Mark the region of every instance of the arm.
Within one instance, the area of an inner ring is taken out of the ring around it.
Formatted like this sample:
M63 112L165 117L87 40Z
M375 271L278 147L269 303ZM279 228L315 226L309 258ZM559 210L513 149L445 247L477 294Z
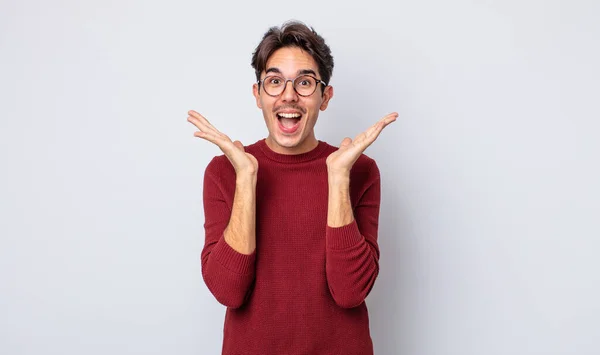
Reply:
M229 162L219 157L213 159L205 171L203 196L205 220L205 245L202 252L202 275L207 286L218 301L228 307L235 308L240 307L244 302L251 289L255 274L255 196L258 166L257 160L250 154L245 152L242 144L238 141L232 142L228 137L217 130L202 116L194 111L190 111L188 121L194 124L200 131L193 135L216 144L224 153Z
M225 197L225 183L232 183L234 179L223 179L224 175L214 168L213 160L205 172L204 185L205 244L201 254L202 276L208 288L218 301L227 307L238 308L244 303L251 289L255 274L255 189L256 179L236 179L233 203Z
M342 141L338 150L330 154L326 159L328 174L329 191L328 204L328 225L326 229L326 273L329 289L336 303L341 307L350 308L360 305L369 293L378 274L379 249L377 243L377 233L380 197L380 184L379 171L374 161L371 165L366 182L360 185L366 188L360 195L354 211L352 210L350 192L350 171L364 150L374 142L385 127L396 120L398 113L392 113L384 116L381 120L359 135L353 140L347 137Z
M240 253L247 255L253 254L256 246L255 228L256 204L256 189L257 177L254 173L253 175L246 175L236 176L236 185L231 216L230 220L224 232L224 239L233 249Z
M379 249L377 243L377 237L380 196L380 180L377 166L373 160L368 173L368 177L365 182L366 187L359 198L354 211L352 210L349 185L349 176L329 176L328 225L326 231L326 273L330 292L338 305L345 308L350 308L360 305L370 292L379 273Z

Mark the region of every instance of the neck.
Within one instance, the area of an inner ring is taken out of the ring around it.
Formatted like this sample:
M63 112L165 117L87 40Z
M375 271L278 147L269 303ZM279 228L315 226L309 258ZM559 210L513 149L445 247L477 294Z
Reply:
M268 147L274 152L279 154L292 155L302 154L314 150L318 145L318 141L314 136L308 137L299 145L291 147L287 147L279 145L270 135L265 140Z

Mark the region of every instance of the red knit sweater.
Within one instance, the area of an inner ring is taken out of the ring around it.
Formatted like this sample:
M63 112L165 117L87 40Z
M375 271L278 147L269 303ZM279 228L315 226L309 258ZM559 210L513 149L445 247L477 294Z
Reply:
M270 150L263 139L245 148L259 163L256 192L256 251L250 255L239 254L225 242L223 235L231 214L235 188L235 171L224 154L214 158L206 168L204 180L205 241L201 257L203 278L207 286L218 301L227 307L224 326L223 355L293 355L320 354L343 355L369 355L373 353L367 310L364 300L369 293L378 274L379 251L377 241L380 189L379 171L375 161L362 154L350 172L350 194L355 220L346 226L335 228L327 226L328 188L326 157L338 148L320 141L317 147L309 152L297 155L281 155Z

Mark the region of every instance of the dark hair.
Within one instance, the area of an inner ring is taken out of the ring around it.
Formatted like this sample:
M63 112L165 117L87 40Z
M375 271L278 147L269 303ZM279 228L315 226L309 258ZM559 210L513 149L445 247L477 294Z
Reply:
M333 72L334 63L330 48L322 37L311 27L310 28L303 23L298 21L290 21L285 23L280 27L271 27L264 35L261 41L253 53L251 65L255 70L257 81L260 80L260 75L266 68L266 64L269 58L276 50L286 47L297 47L305 51L310 54L318 65L318 70L322 80L328 84Z

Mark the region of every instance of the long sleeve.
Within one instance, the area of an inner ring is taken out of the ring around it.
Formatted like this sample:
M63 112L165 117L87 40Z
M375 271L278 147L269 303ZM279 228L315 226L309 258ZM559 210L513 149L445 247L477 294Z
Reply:
M235 188L235 173L229 162L225 157L214 157L205 170L203 197L205 220L205 244L201 254L201 262L203 278L208 288L218 301L227 307L234 308L240 307L246 299L255 277L255 252L249 255L242 254L231 248L224 238L224 232L230 220Z
M277 153L271 150L264 139L244 149L258 160L259 167L256 178L255 203L255 254L247 255L235 253L223 239L223 233L230 221L235 221L237 212L235 194L240 185L235 178L235 171L226 157L219 157L208 165L205 180L206 243L202 255L203 276L210 290L220 302L227 305L223 330L222 354L320 354L373 355L373 344L370 335L368 309L363 301L377 276L378 251L376 241L377 217L379 206L379 176L372 159L366 156L360 156L350 172L349 186L344 185L346 215L351 215L353 222L346 226L348 220L335 224L328 224L330 188L326 160L337 148L320 141L318 147L307 153L293 155ZM327 230L327 225L343 227Z
M358 176L351 179L351 190L352 200L356 201L353 209L354 221L342 227L326 227L326 273L329 289L336 303L340 306L346 308L356 307L362 303L370 292L379 273L379 250L377 242L378 223L380 204L380 181L379 170L375 162L371 160L369 167L362 175L359 166Z

